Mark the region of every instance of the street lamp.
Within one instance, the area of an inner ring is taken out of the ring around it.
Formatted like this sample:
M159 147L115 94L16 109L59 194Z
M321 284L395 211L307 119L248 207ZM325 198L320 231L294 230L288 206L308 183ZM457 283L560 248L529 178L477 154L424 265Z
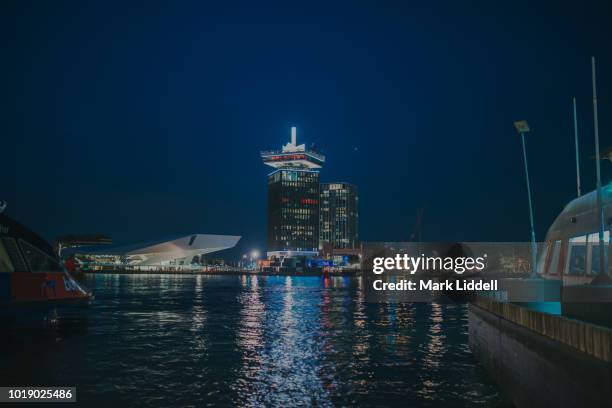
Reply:
M531 244L532 266L531 278L537 278L537 248L535 236L534 222L531 193L528 169L525 140L525 133L531 132L529 126L526 120L522 120L514 122L515 130L521 135L523 152L523 157L525 170L527 189L528 196L531 231Z
M592 84L593 100L594 122L594 133L596 154L596 200L598 212L598 221L599 229L598 233L599 243L599 266L600 276L604 276L608 277L607 258L607 253L604 240L605 236L604 216L602 190L600 163L601 155L600 157L599 142L598 119L597 93L596 86L596 74L595 57L592 57Z
M250 253L250 261L251 263L250 268L254 269L253 270L257 269L257 260L259 259L260 255L259 251L255 249L253 249Z

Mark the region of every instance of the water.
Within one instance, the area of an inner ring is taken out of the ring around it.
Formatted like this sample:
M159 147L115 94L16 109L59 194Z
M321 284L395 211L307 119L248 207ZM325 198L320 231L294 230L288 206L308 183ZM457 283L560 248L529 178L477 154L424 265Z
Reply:
M360 278L277 277L166 275L109 275L87 275L85 282L96 294L94 305L60 319L57 325L44 329L13 329L4 335L9 352L0 359L1 385L76 385L79 403L83 405L113 407L131 405L154 406L383 406L508 406L509 402L478 366L469 350L467 338L467 306L458 304L390 304L365 302Z

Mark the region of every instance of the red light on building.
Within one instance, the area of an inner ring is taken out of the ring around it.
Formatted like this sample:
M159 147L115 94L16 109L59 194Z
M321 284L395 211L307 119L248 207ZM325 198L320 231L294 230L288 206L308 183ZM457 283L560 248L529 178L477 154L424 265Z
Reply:
M264 158L265 161L277 161L296 160L304 160L308 158L303 154L291 154L289 155L273 156Z

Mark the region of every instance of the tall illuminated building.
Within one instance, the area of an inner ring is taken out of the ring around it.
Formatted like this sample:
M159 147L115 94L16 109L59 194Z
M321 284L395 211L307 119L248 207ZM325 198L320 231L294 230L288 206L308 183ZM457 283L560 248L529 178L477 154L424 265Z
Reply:
M341 249L358 248L358 198L356 186L348 183L323 183L320 187L320 248L329 243L334 248Z
M291 127L291 141L278 150L261 152L263 163L274 168L268 176L268 257L286 258L290 257L312 257L318 255L319 239L319 225L320 221L319 200L319 172L325 161L325 157L311 149L307 149L304 144L297 146L296 127Z

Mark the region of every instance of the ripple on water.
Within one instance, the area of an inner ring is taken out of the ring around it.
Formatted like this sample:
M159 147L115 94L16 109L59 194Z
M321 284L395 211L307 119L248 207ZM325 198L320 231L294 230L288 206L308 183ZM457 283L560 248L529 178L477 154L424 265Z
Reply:
M333 278L326 282L318 277L107 275L88 275L86 284L95 290L96 302L73 317L60 319L57 326L36 331L13 330L5 337L15 352L1 360L0 371L10 375L10 384L77 385L79 402L88 406L136 405L151 406L235 406L299 406L306 405L329 406L375 405L398 406L510 406L474 362L467 343L467 308L463 305L366 303L358 278Z

